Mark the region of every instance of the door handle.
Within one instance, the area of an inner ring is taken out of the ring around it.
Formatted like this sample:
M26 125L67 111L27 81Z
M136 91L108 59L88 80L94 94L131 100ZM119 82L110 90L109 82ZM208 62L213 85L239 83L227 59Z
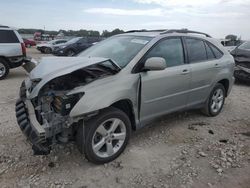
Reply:
M185 75L189 73L189 70L187 69L182 70L182 73L180 74Z
M220 68L221 66L217 63L213 66L215 66L215 68Z

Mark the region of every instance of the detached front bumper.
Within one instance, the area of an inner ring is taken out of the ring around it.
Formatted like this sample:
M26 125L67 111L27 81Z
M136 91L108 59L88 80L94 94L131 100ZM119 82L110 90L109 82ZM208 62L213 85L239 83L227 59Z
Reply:
M47 141L45 129L40 125L36 118L36 116L33 105L32 104L29 100L19 99L18 99L16 103L16 116L19 127L32 145L32 149L33 149L35 155L42 155L49 154L50 152L50 148Z

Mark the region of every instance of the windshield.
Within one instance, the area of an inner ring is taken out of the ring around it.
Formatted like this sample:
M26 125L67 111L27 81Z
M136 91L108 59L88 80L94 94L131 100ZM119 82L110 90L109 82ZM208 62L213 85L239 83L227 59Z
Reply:
M79 56L90 57L99 57L108 58L114 61L122 68L126 66L137 54L152 38L153 37L132 36L115 36L117 37L112 37L101 42L93 46L80 54L79 55Z
M69 44L77 42L81 37L76 37L78 38L73 38L70 40L65 43L68 44Z

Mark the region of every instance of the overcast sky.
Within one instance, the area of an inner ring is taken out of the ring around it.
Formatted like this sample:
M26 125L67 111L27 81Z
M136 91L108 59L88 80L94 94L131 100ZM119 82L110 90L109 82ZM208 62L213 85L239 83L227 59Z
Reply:
M244 39L250 39L250 0L8 0L0 0L0 24L7 25L19 28L38 28L43 29L44 25L47 30L71 29L75 30L84 29L91 29L101 31L106 29L111 30L116 28L120 28L124 30L139 29L166 29L170 28L174 29L185 28L206 32L217 38L222 38L227 34L236 34L240 36Z

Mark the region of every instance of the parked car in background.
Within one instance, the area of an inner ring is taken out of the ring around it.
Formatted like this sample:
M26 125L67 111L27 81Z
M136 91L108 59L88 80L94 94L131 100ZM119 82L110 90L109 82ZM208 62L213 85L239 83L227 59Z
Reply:
M30 48L28 47L36 46L36 42L34 40L30 39L23 38L24 44L25 42L25 47Z
M233 51L237 46L224 46L229 52Z
M0 80L4 79L8 74L10 69L18 67L22 65L24 60L26 56L26 50L25 45L22 38L16 30L11 28L7 26L1 26L0 24Z
M48 54L53 52L54 48L56 45L60 45L65 43L68 41L65 39L56 39L58 40L53 40L48 42L42 43L37 45L37 50L41 51L40 52Z
M231 52L235 60L236 65L234 74L235 78L241 81L246 81L250 82L250 41L247 41L237 47L232 51Z
M64 44L56 47L53 52L54 55L61 56L74 56L78 54L89 47L93 45L94 44L87 39L88 38L81 37L77 37L72 39L71 40Z
M94 45L81 53L76 57L46 57L31 71L29 77L21 84L20 97L15 105L17 121L21 129L33 145L34 154L48 154L54 144L75 140L80 152L84 152L87 159L97 164L110 162L119 156L125 148L130 138L131 130L138 130L160 116L177 111L196 108L201 110L208 116L216 116L221 112L225 99L230 93L234 80L233 74L234 60L230 54L218 41L203 33L185 30L166 30L168 31L140 32L131 32L111 37Z

